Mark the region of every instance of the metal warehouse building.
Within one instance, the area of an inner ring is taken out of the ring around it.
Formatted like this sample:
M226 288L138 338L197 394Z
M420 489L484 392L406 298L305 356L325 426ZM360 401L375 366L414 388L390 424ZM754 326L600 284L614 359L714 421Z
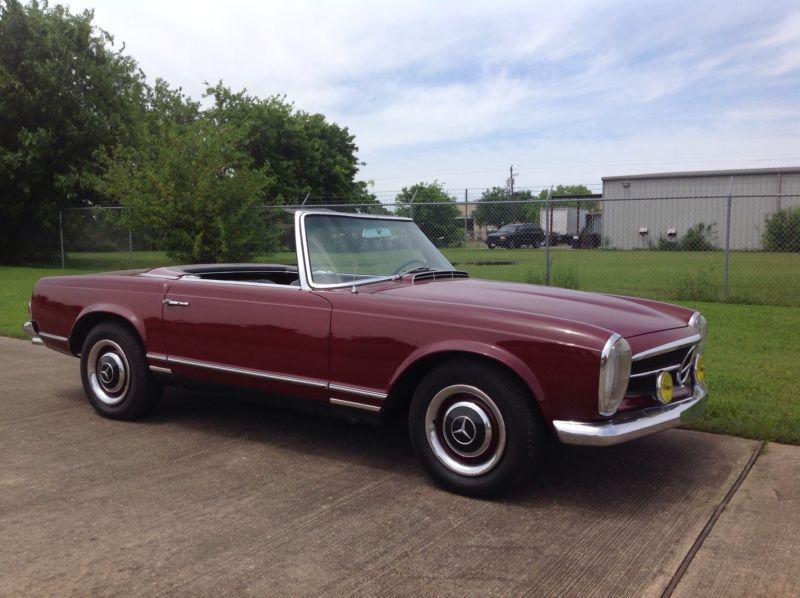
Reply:
M702 224L708 229L711 242L720 248L724 247L729 193L732 197L730 216L730 248L737 250L761 250L765 219L779 209L800 205L800 167L683 172L603 177L603 235L608 246L621 249L645 248L655 246L661 239L678 240L692 227Z

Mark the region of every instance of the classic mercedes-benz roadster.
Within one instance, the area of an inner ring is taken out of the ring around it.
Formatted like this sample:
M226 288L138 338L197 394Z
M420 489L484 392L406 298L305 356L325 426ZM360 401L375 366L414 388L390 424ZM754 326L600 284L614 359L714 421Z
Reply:
M105 418L133 419L154 408L163 385L195 380L249 388L292 401L378 418L407 417L412 445L428 473L445 488L464 494L482 496L502 494L531 473L533 466L547 458L548 437L572 444L605 445L623 442L679 425L684 418L702 408L707 396L704 369L705 318L695 311L655 301L520 284L476 280L455 269L410 219L307 210L294 213L297 265L229 264L180 266L89 275L42 278L35 287L25 328L34 342L80 358L81 381L92 407Z

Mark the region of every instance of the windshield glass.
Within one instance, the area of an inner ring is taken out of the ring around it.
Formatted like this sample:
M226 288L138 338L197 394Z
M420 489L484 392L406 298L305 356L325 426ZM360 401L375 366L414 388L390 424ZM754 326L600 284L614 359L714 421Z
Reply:
M414 269L453 270L452 266L412 221L375 218L356 217L334 214L308 214L305 218L305 233L311 280L315 285L351 284L357 281L397 276Z
M507 233L515 231L519 225L515 224L510 224L502 227L498 232L503 232Z

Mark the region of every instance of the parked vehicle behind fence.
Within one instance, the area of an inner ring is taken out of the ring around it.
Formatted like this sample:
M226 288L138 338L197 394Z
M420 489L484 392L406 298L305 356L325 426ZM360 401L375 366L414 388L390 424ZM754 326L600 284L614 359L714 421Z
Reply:
M535 248L540 246L545 238L544 231L537 225L530 223L516 223L506 225L494 232L489 233L486 238L486 244L491 250L496 247L517 248L525 246Z

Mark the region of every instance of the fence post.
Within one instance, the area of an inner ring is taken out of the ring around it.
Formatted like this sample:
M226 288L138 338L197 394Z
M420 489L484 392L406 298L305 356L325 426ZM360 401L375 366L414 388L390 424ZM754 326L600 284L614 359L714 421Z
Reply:
M65 269L65 254L64 243L63 224L62 215L63 211L59 209L59 223L60 243L61 265L62 269Z
M130 223L128 229L129 252L129 266L133 267L132 266L133 262L133 244L132 229Z
M545 285L550 286L550 238L552 226L550 214L552 195L552 185L548 192L545 209L546 222L545 241Z
M733 176L730 177L729 190L727 197L726 216L725 249L723 281L723 302L728 303L729 283L729 272L730 250L731 215L732 203L732 194Z
M467 222L468 214L468 189L465 188L464 201L464 241L465 246L469 238Z

